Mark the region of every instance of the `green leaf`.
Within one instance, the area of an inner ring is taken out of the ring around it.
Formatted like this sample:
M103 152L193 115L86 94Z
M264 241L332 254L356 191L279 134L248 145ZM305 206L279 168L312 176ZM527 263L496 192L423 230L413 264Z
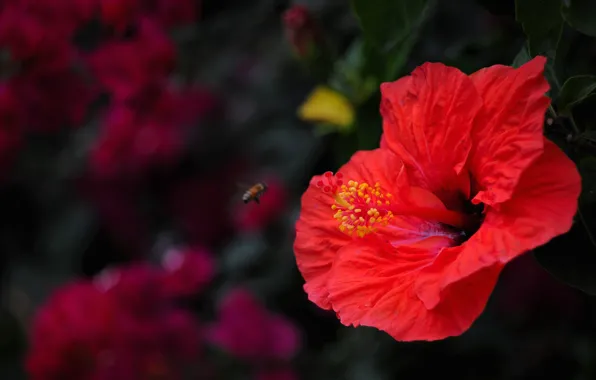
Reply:
M339 92L343 94L355 104L357 105L367 100L372 94L378 90L378 80L369 72L367 72L367 62L370 58L367 54L367 49L365 41L361 38L357 38L348 49L342 59L337 62L329 80L329 86Z
M569 0L563 1L563 5L561 8L561 12L563 17L568 24L578 31L590 36L596 37L596 23L594 22L596 19L596 1L592 0Z
M573 106L581 102L593 93L596 89L596 76L586 75L582 75L569 78L563 85L560 92L557 104L558 106L558 112L563 115L569 115Z
M514 59L512 65L513 67L518 68L522 66L524 64L530 61L532 58L528 50L528 48L526 44L524 44Z
M375 77L377 87L381 82L395 80L405 65L410 53L418 39L419 33L434 7L436 0L375 0L371 1L359 0L351 0L352 7L359 20L365 39L362 49L365 57L364 70L365 75Z
M544 55L554 60L557 48L561 35L564 21L560 13L561 0L516 0L516 19L522 26L527 38L529 51L531 56Z
M352 7L358 18L366 39L382 52L385 52L393 48L405 38L416 25L420 16L425 8L428 0L351 0Z

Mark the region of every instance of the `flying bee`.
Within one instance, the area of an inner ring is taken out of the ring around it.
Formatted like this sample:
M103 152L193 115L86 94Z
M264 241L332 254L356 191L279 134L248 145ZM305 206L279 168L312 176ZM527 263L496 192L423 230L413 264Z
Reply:
M243 193L242 199L245 204L249 203L250 201L254 201L258 204L260 203L259 198L265 193L267 189L267 185L263 182L259 182L252 186Z

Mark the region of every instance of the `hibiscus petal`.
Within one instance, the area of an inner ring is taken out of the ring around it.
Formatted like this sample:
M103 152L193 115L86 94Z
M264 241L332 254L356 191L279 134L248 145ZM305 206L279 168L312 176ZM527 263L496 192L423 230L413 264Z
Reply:
M541 154L543 147L542 139L544 116L551 99L544 95L550 88L543 74L546 57L537 57L517 69L510 67L498 65L483 69L470 76L484 101L484 112L472 135L474 147L471 154L471 169L481 189L472 202L493 205L509 200L523 171Z
M522 175L511 199L501 205L499 209L489 208L482 226L469 240L460 246L444 249L433 263L424 269L423 273L417 281L416 292L427 308L432 309L443 302L443 294L452 286L486 267L504 264L527 251L546 243L556 236L567 232L571 227L581 189L581 179L575 164L553 143L544 138L544 152Z
M438 63L427 63L414 70L411 75L394 82L381 84L382 101L381 105L384 133L381 143L399 155L408 167L421 182L418 185L428 188L437 194L445 187L452 183L452 177L461 171L467 159L471 146L470 134L476 117L482 108L482 101L469 77L457 69Z
M412 268L422 266L431 262L434 256L427 251L404 247L397 250L381 246L367 246L354 244L345 247L340 251L334 265L328 285L333 308L344 325L359 325L375 327L390 334L394 339L402 341L427 340L436 340L458 335L467 330L482 311L495 284L501 268L497 266L490 267L460 282L449 290L440 306L429 311L414 292L415 282L421 271Z
M298 267L306 282L304 288L308 295L310 300L322 308L329 309L328 294L326 287L327 278L336 254L339 249L352 241L352 237L341 232L337 221L333 217L334 213L330 206L335 203L334 198L317 187L317 182L325 178L321 176L314 176L303 196L300 217L296 225L296 237L294 245L294 250ZM378 149L371 151L360 151L353 155L350 161L339 170L343 175L345 181L352 180L363 182L380 182L385 187L397 194L394 189L399 189L400 174L403 170L403 164L394 154L386 150Z

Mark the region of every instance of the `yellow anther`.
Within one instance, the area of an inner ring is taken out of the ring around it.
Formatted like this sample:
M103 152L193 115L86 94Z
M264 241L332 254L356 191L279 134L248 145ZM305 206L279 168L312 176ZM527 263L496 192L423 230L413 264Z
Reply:
M390 198L389 193L384 193L378 182L373 187L366 183L359 183L356 181L350 180L340 186L338 191L334 194L335 202L331 207L335 212L333 216L339 223L339 230L351 236L355 230L357 232L357 236L362 237L377 230L376 226L383 225L387 225L392 215L387 209L380 208L391 203L386 199Z

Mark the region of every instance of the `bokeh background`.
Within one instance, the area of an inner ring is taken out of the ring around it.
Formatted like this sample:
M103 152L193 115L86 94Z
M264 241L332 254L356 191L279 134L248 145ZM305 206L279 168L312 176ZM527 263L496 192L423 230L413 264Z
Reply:
M357 149L374 148L380 135L378 87L368 88L364 79L355 74L356 90L365 99L357 105L358 129L312 122L298 111L316 86L332 82L339 69L334 65L362 32L347 0L304 0L103 1L99 9L94 1L20 1L0 1L0 47L3 79L0 89L0 152L2 163L0 244L2 307L0 318L0 379L326 379L367 380L456 378L461 379L543 379L584 380L596 378L596 305L593 298L558 281L544 270L530 253L507 266L484 314L465 335L438 342L400 343L372 328L343 327L333 313L322 311L307 300L293 254L294 224L300 211L300 197L312 175L336 169ZM469 73L493 64L511 64L525 42L523 28L516 22L514 0L462 0L436 2L391 80L427 61L440 61ZM566 27L564 63L557 66L562 77L595 72L596 43ZM571 234L544 248L549 252L593 248L583 228L575 226ZM261 180L269 185L259 204L242 204L242 192ZM89 288L89 284L104 284L118 301L108 301ZM576 117L591 120L593 106L588 102ZM105 329L101 318L107 310L118 322ZM308 55L313 45L325 52L314 61ZM566 144L566 134L559 129L551 135ZM100 367L112 368L99 375Z

